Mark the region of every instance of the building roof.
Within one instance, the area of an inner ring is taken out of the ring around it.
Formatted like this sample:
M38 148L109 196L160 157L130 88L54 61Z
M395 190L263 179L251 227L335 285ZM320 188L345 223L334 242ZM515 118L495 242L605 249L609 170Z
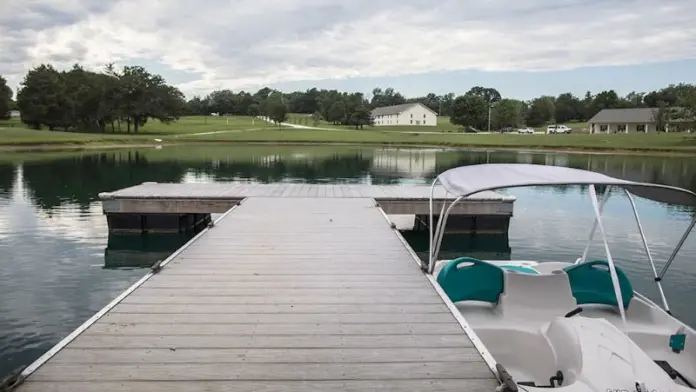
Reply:
M395 115L403 112L415 105L419 105L423 107L427 110L432 112L437 115L437 113L426 106L417 102L412 103L408 103L399 105L389 106L376 108L371 111L373 116L388 115Z
M638 123L654 123L658 108L629 108L627 109L603 109L589 120L588 123L603 124L615 124Z

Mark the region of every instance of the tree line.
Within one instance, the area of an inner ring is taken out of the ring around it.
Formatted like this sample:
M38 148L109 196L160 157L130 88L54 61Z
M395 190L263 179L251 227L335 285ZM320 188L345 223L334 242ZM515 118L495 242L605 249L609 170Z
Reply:
M495 129L524 126L537 127L550 123L585 122L603 109L636 108L673 108L681 110L669 112L678 117L696 118L696 85L681 83L646 93L634 92L621 96L612 89L594 94L588 91L582 98L570 93L563 93L556 97L544 96L526 101L502 97L498 90L489 87L475 86L463 95L457 96L453 93L440 95L432 93L419 97L408 98L391 88L375 88L369 100L363 94L313 88L302 91L285 93L265 87L255 93L241 92L235 93L230 90L215 91L204 97L195 97L187 102L186 113L192 115L204 115L210 113L227 113L237 115L266 115L278 122L286 120L287 113L307 114L317 123L321 119L334 124L361 126L371 124L370 112L373 108L419 102L436 112L441 116L448 116L453 124L480 129L486 129L490 117L491 127Z
M79 64L66 71L59 71L49 65L40 65L27 73L17 94L16 108L20 111L22 122L35 129L62 130L66 131L75 130L100 132L122 130L137 132L150 119L156 119L165 123L169 123L179 118L186 104L185 96L176 88L167 84L161 76L151 73L139 66L127 66L120 70L115 69L112 65L107 66L103 72L95 72L83 69Z
M40 65L27 73L17 93L16 103L12 99L12 91L0 75L0 117L7 118L10 110L19 109L23 122L36 129L46 127L51 130L118 131L136 132L152 118L167 124L185 115L235 115L266 116L276 123L286 121L289 113L306 114L317 126L321 119L333 124L360 127L372 124L370 112L373 108L419 102L443 116L448 116L453 124L483 130L490 124L493 129L523 126L537 127L549 123L584 122L603 109L647 107L674 109L662 112L660 120L666 122L669 116L696 118L696 85L681 83L646 93L634 92L621 96L611 89L594 94L588 91L582 98L568 92L557 96L543 96L526 101L502 97L499 91L491 87L475 86L463 95L430 93L419 97L407 97L391 88L375 88L368 99L363 93L311 88L304 91L284 92L265 87L255 92L224 90L216 90L205 96L195 96L187 100L177 88L166 83L163 77L151 73L141 66L126 66L118 70L111 64L100 72L87 71L78 65L67 71L58 71L49 65Z

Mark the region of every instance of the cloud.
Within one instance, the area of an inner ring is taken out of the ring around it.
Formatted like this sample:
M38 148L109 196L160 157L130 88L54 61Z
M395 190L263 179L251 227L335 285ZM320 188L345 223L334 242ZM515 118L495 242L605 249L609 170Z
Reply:
M691 23L690 15L696 14L696 2L679 0L532 0L521 2L506 0L444 0L437 2L421 0L257 0L209 0L205 2L186 0L116 0L109 2L98 0L2 0L9 11L0 13L0 69L16 86L27 69L42 62L50 62L64 68L78 62L97 69L107 63L152 65L172 83L177 83L187 94L202 93L218 88L251 88L281 82L322 80L336 78L393 76L463 70L505 71L512 70L535 71L569 69L586 66L623 65L696 58L696 26Z

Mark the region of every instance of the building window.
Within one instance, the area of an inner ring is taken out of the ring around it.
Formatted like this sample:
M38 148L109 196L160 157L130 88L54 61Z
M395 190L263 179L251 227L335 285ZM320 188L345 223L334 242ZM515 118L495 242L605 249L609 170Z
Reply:
M426 118L426 114L423 114L423 118L425 119Z
M410 124L413 124L413 120L410 120Z
M426 120L424 119L422 124L425 125L426 125Z
M413 114L411 112L410 117L413 118Z

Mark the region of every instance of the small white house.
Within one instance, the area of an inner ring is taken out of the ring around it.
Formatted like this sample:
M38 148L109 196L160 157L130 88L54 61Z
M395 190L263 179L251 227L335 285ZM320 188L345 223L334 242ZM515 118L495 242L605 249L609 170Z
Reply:
M399 105L376 108L371 112L375 126L436 126L438 114L426 106L420 103L410 103Z

